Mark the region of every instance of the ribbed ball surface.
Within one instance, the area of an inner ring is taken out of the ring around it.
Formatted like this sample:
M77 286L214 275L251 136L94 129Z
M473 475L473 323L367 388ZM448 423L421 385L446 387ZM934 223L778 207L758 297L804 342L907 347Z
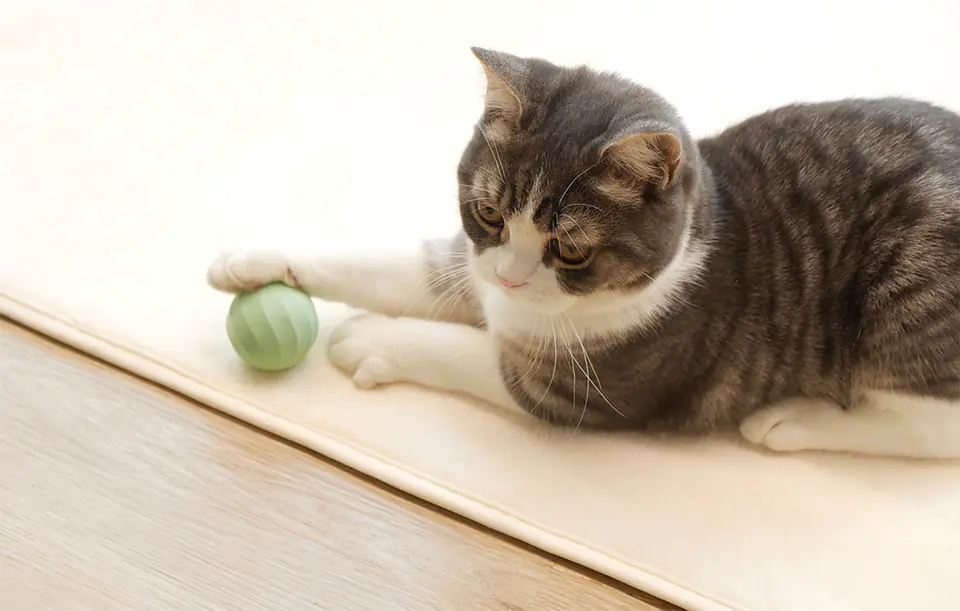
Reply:
M294 367L302 361L316 340L318 332L318 321L316 311L310 297L301 291L283 284L271 284L252 292L239 294L234 299L227 315L227 333L232 345L240 357L252 367L266 371L280 371Z

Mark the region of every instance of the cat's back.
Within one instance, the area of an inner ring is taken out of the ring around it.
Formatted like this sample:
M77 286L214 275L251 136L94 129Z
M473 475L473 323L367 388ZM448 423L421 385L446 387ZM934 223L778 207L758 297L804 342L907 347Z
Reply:
M790 105L757 115L699 142L700 151L716 182L716 260L721 282L746 287L738 307L753 329L752 336L770 338L770 352L786 373L780 388L843 395L853 386L884 384L897 377L912 391L960 392L960 115L934 105L909 99L889 98Z
M878 203L889 192L901 188L960 189L960 115L929 103L903 98L852 99L829 102L787 105L746 119L699 143L700 151L723 187L736 203L756 202L789 203L791 209L801 210L811 205L831 204L827 200L845 200L861 206Z
M700 150L718 185L717 215L728 223L727 239L739 239L792 257L791 266L798 272L814 259L822 260L821 273L841 271L871 252L878 255L900 243L926 257L932 256L931 249L956 251L960 240L960 115L926 102L900 98L880 98L789 105L757 115L699 142ZM740 251L750 248L746 243L737 246Z

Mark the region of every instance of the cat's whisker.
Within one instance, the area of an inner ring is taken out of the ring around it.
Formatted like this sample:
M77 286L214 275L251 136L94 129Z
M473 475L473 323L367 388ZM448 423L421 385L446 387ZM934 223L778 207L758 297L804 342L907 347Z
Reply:
M445 282L461 276L467 273L466 265L458 264L455 269L438 270L427 276L427 290L432 290Z
M468 281L468 277L462 277L444 289L435 299L428 312L428 317L435 320L442 314L443 310L450 301L462 288L464 283ZM434 316L433 311L437 307L437 312Z
M558 210L562 205L563 199L572 187L575 182L582 176L597 166L601 162L598 162L588 167L577 175L574 178L568 185L562 194L557 203Z
M426 276L426 285L408 305L401 314L401 317L405 317L415 305L429 293L447 281L464 277L468 275L468 270L465 264L458 263L446 266L432 272Z
M580 371L584 371L568 343L566 346L571 362L571 372L572 380L571 384L572 390L572 397L571 404L576 408L577 402L577 386L576 371L579 367ZM585 385L585 401L581 413L574 431L575 434L579 429L588 406L590 381L589 376L586 376Z
M577 404L577 383L576 370L579 364L574 355L568 342L565 346L570 357L571 363L571 372L572 380L571 384L572 390L572 396L571 405L575 408ZM589 383L587 383L587 387L589 387Z
M526 346L520 351L520 356L525 359L529 359L530 363L529 367L524 371L522 375L516 377L510 387L515 388L523 383L527 378L533 368L534 359L539 351L539 349L543 342L539 343L541 344Z
M534 375L536 371L542 363L543 357L545 355L546 341L546 335L538 333L540 339L535 349L530 365L524 375L517 379L511 386L513 388L519 387ZM543 318L538 316L534 320L535 333L537 327Z
M551 324L551 330L553 339L554 355L554 360L552 372L546 388L540 398L530 412L535 414L535 413L551 389L556 374L558 362L558 345L556 325L555 321L551 316L550 320Z
M453 260L464 259L468 258L471 254L466 250L461 251L451 251L443 254L442 256L447 259ZM441 269L447 269L460 264L456 264L452 265L447 265L442 267Z
M455 284L449 286L445 289L432 301L426 314L426 318L432 320L437 320L442 313L443 307L450 298L453 293L454 289L457 285ZM433 313L435 309L437 313Z
M465 298L469 293L469 288L465 286L461 286L456 292L452 302L450 305L451 310L455 310L461 306L462 306Z
M464 265L461 263L453 263L439 267L435 270L426 275L428 278L432 276L441 275L447 272L456 271L464 268ZM449 258L454 259L460 256L456 253L451 253L453 254L447 255Z
M576 425L573 432L574 434L578 433L581 426L587 410L589 401L589 394L590 386L589 382L585 382L585 397L584 404L579 417Z
M466 164L470 167L472 167L499 181L503 182L503 177L494 172L488 168L477 164Z
M462 293L470 279L469 277L462 278L442 292L428 313L428 317L435 320L441 315L444 309L449 303L451 299ZM437 306L439 304L436 315L433 314L433 308Z
M584 403L579 417L572 433L576 434L579 430L588 407L590 387L589 364L585 372L576 358L573 352L571 345L568 343L566 347L571 360L572 388L572 399L571 403L575 408L577 404L577 388L576 369L579 368L585 375L585 384ZM587 357L585 351L583 356Z
M565 319L569 324L574 337L577 341L583 353L587 370L585 374L590 376L591 370L596 381L594 383L598 391L602 390L598 374L587 351L579 333L576 328L575 324L568 314L564 314Z
M561 228L567 237L580 255L584 255L586 251L582 249L580 245L574 240L572 236L566 228L561 227Z
M583 408L579 419L575 429L575 433L579 430L588 407L589 401L590 388L589 377L585 385L585 396ZM587 364L588 372L592 367L592 363L581 341L581 348L585 360ZM595 369L594 370L594 376L597 377L597 383L599 386L599 379ZM573 324L571 320L571 325Z
M471 295L473 288L472 282L473 280L472 276L464 278L460 283L454 303L454 307L458 307L463 304L464 300Z
M575 218L565 213L561 213L559 218L567 218L571 220L581 232L584 238L587 238L587 234L586 232Z
M582 349L587 365L587 371L581 370L587 378L588 382L592 384L594 388L604 401L611 409L622 417L627 418L625 414L611 403L604 394L600 385L599 377L593 364L585 348L584 344L580 335L568 314L563 314L571 324L571 328ZM595 383L588 372L592 369L597 379ZM571 358L573 358L572 350L571 352Z
M495 189L488 187L483 186L476 184L468 184L458 183L458 186L465 188L469 190L473 190L490 193L495 196L499 196L499 191Z
M478 128L489 148L494 158L499 174L501 181L506 182L505 173L499 153L488 137L482 125L479 125Z

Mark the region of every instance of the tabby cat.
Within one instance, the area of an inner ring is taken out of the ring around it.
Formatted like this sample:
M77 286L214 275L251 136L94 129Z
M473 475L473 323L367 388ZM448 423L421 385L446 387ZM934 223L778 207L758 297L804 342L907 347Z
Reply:
M960 115L927 103L905 99L861 99L790 105L761 114L696 142L672 106L652 91L613 74L474 48L487 77L486 105L458 167L462 231L454 239L427 242L421 252L381 257L307 258L262 251L226 253L212 264L207 279L217 289L234 292L281 280L318 296L372 312L346 321L332 333L328 357L363 389L400 380L465 394L567 427L701 433L736 424L747 440L777 451L819 450L930 458L960 457Z

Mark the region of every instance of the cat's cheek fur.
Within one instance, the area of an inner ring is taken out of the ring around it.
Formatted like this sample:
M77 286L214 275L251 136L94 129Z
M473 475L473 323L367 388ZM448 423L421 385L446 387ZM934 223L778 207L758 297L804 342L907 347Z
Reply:
M405 318L391 318L376 314L368 314L349 319L336 328L331 334L328 350L329 361L350 375L359 387L366 389L397 382L408 382L446 391L464 394L510 410L522 411L507 389L501 372L499 347L493 335L480 329L464 325Z

